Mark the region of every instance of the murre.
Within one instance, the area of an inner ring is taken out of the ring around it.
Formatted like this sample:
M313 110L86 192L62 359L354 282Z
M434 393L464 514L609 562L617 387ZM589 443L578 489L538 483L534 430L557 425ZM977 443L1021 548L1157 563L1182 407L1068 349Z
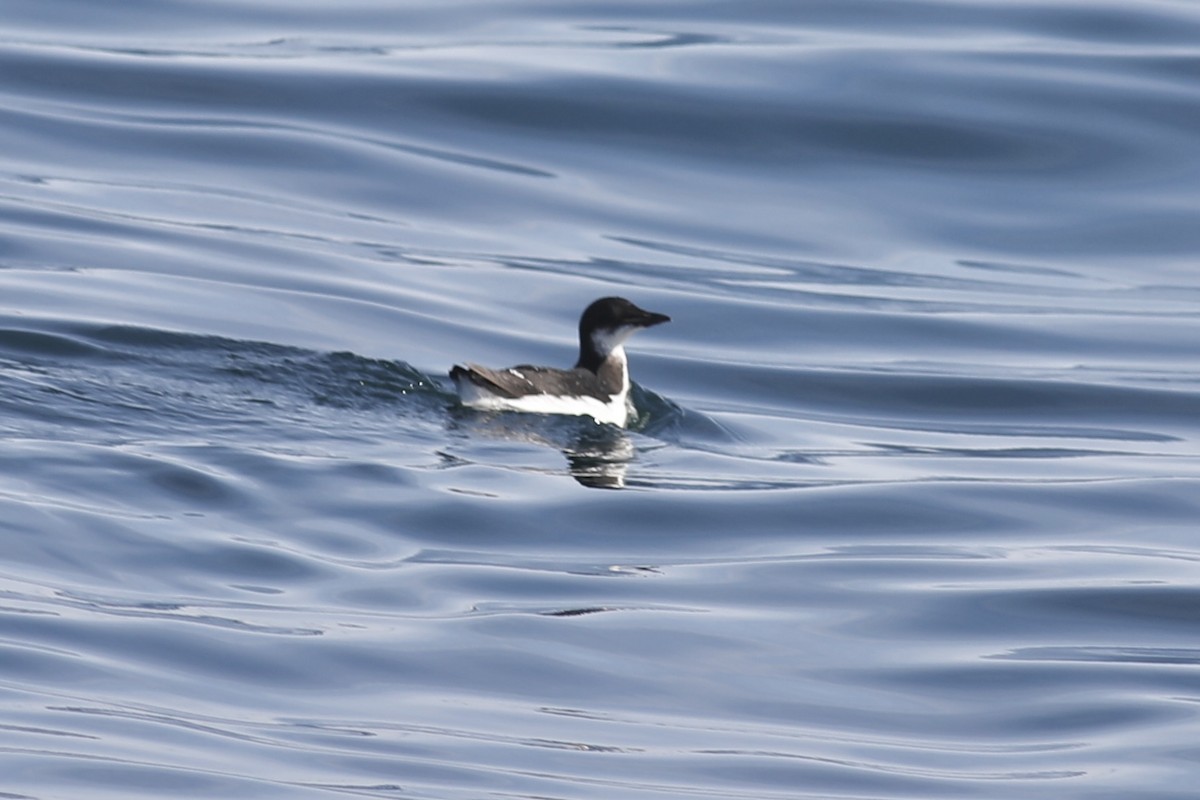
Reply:
M595 301L583 312L579 324L580 355L573 369L567 370L527 365L495 370L473 364L456 365L449 371L463 404L480 409L591 416L598 422L626 426L631 408L630 383L624 342L636 331L670 321L669 316L644 310L621 297L606 297Z

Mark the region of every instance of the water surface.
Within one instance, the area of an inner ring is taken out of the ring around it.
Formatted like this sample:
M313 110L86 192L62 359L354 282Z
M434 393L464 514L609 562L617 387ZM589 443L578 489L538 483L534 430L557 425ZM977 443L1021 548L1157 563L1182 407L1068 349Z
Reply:
M257 797L504 798L1191 798L1197 761L1200 466L1199 10L1189 2L529 2L479 3L85 2L16 0L0 38L0 796L19 798ZM570 364L580 309L612 293L674 318L630 343L638 416L628 431L574 419L474 412L458 407L445 374L452 362Z

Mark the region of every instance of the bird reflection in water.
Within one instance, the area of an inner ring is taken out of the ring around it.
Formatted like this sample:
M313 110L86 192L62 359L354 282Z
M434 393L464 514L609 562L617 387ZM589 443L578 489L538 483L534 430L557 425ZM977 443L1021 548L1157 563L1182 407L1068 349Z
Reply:
M539 416L506 412L484 412L461 409L451 417L451 426L475 436L511 442L527 442L559 450L566 457L569 474L580 484L593 488L625 489L628 466L636 456L636 447L626 431L613 425L599 424L586 417Z

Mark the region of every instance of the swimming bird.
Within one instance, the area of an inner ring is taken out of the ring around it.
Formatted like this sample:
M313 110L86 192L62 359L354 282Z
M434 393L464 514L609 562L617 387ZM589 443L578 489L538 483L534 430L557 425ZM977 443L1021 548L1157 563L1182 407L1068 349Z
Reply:
M464 405L481 409L592 416L597 422L626 426L631 409L630 382L624 342L639 330L670 321L670 316L644 310L623 297L605 297L592 302L582 314L579 324L579 357L573 369L567 370L539 366L519 365L505 369L491 369L473 364L455 365L449 372Z

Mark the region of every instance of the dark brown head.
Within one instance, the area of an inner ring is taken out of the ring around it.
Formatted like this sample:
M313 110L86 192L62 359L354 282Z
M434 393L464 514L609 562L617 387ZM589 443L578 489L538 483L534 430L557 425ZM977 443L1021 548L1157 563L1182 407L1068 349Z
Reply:
M642 329L670 321L670 316L641 309L630 301L619 297L605 297L595 301L584 311L579 324L580 358L576 366L596 370L601 362L621 346L628 337Z

